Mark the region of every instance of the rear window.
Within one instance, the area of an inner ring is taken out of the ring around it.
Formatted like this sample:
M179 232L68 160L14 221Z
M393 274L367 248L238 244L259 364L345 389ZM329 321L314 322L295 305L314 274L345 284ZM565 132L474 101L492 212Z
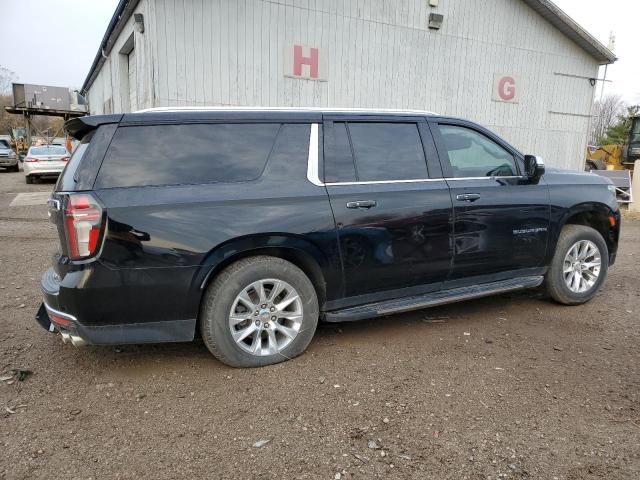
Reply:
M102 188L156 185L189 184L247 181L257 179L262 174L279 128L280 124L212 124L166 125L119 127L115 133L97 177L95 187Z
M427 178L427 167L423 149L417 125L412 123L349 123L348 127L354 155L356 160L358 181L378 181L423 179Z
M74 151L69 162L67 164L62 173L57 179L55 191L72 190L74 189L76 181L75 176L76 172L89 145L89 143L95 132L91 132L85 136L81 142Z
M410 180L426 179L428 175L425 156L417 124L413 123L382 123L374 122L366 123L353 122L349 123L335 123L325 136L325 155L324 159L325 179L327 183Z
M0 148L10 148L10 146L8 142L4 140L0 139Z
M66 148L57 146L45 146L41 147L32 147L29 154L38 156L39 155L64 155L68 154Z

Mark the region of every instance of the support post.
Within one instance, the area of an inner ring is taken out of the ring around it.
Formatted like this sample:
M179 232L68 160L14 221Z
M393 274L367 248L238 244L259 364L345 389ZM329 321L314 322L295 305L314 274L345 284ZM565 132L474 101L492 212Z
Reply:
M31 117L29 113L27 113L26 116L25 120L26 130L26 147L27 151L28 151L32 144L31 131L32 127L31 122Z
M634 164L634 169L632 173L632 182L631 186L633 199L634 201L629 204L629 212L640 212L640 160L636 160Z

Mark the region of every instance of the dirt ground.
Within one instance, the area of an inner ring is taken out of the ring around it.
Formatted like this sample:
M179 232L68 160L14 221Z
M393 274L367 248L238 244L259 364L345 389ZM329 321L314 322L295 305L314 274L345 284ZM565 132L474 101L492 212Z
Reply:
M561 307L530 291L349 324L321 327L306 354L294 360L268 368L239 370L226 367L213 358L200 340L187 344L74 348L41 329L32 319L40 303L39 276L48 267L58 239L42 205L9 206L19 192L50 192L52 184L25 185L22 173L0 173L0 377L5 378L17 367L34 371L22 381L0 380L0 479L109 478L318 478L550 479L640 479L640 359L638 321L640 317L640 220L625 220L618 259L603 290L589 305Z

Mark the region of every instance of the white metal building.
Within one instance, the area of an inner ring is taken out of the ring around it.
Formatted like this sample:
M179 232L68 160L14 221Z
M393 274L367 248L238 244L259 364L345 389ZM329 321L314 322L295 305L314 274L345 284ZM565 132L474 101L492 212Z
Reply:
M493 129L526 153L542 154L551 166L581 169L599 66L616 60L612 53L548 0L120 0L83 87L93 114L123 112L159 106L293 106L421 109L472 119Z

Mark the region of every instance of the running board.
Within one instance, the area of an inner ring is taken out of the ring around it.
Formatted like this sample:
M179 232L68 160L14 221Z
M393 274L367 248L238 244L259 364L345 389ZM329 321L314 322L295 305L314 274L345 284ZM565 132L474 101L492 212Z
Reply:
M529 276L452 289L399 299L395 299L328 312L324 316L324 320L328 322L345 322L421 309L460 301L473 299L516 290L538 287L544 281L544 276Z

